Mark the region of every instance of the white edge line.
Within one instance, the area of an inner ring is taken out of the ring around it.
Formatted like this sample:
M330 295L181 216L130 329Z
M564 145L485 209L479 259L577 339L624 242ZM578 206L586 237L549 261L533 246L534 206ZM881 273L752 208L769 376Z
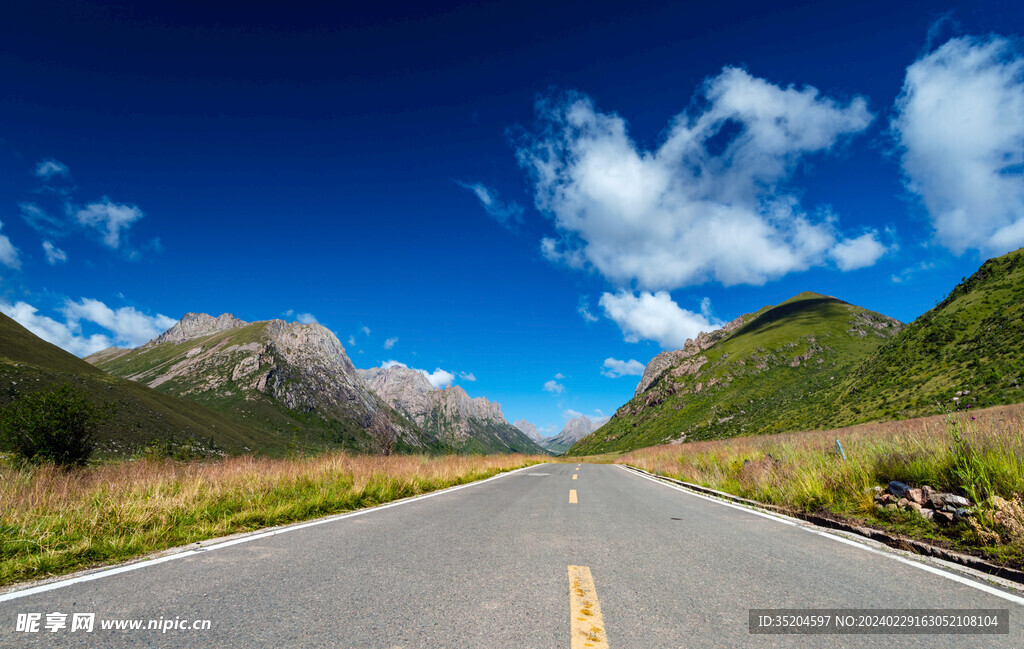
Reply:
M798 526L796 522L779 517L775 515L725 501L687 489L683 487L662 481L655 478L632 470L622 465L617 465L632 474L672 489L728 507L776 521L787 525Z
M949 579L1014 603L1024 606L1024 598L1006 592L940 568L905 558L899 555L874 548L858 541L842 537L823 531L804 526L768 513L730 503L683 488L634 471L622 465L616 465L635 475L672 489L725 506L730 507L802 529L829 539L853 546L872 553L895 560L906 565Z
M192 549L153 559L142 559L134 563L119 566L30 588L0 594L0 602L9 601L111 576L128 572L248 542L375 512L468 488L546 464L543 463L497 474L488 478L383 504L373 507L336 515L308 522L293 524L269 531L250 535L204 547L198 550Z

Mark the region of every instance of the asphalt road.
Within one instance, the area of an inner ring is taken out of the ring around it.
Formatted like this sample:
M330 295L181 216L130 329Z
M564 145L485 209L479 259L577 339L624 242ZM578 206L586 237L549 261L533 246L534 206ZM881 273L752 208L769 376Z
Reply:
M1024 647L1024 600L1003 597L917 567L915 563L665 486L615 466L554 464L538 466L448 492L283 533L210 548L172 560L24 596L0 600L0 647L478 647L549 648L573 646L574 623L592 631L590 645L616 647ZM1010 635L753 635L748 630L749 609L1009 609ZM210 629L102 630L102 620L208 621ZM93 632L69 630L74 613L95 615ZM18 631L18 614L41 614L39 632ZM45 627L48 613L65 613L68 627L50 633Z

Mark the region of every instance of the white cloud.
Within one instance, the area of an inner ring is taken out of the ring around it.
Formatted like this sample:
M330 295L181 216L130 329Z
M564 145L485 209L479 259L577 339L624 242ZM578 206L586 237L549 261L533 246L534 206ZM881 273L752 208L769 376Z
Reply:
M356 340L354 335L350 335L349 339L348 340L348 344L351 346L356 346Z
M987 255L998 255L1024 245L1024 65L1024 57L1009 39L994 37L984 38L963 37L953 39L908 66L901 95L896 102L892 130L903 150L901 162L909 190L919 196L930 217L938 242L958 255L973 248Z
M610 378L617 378L623 376L639 376L643 374L645 368L644 364L632 359L628 361L620 360L610 357L603 362L601 374Z
M65 223L58 218L51 215L45 210L34 203L26 202L18 203L19 210L22 218L31 228L45 235L55 237L64 234L67 228Z
M836 244L829 252L830 257L834 260L838 268L843 271L849 271L873 265L879 258L887 252L886 248L878 239L877 232L872 230L856 238L842 241Z
M537 207L552 216L561 238L545 238L540 245L545 256L573 267L589 265L614 283L650 290L671 289L716 280L724 285L756 284L819 264L840 239L833 216L808 217L786 186L798 161L810 154L829 150L845 137L863 131L873 119L862 97L845 104L819 94L815 88L779 87L736 68L727 68L702 86L703 111L679 114L671 121L663 144L653 151L642 150L628 137L626 121L618 115L598 112L590 98L579 94L537 103L542 128L522 142L516 154L533 179Z
M505 203L498 198L497 192L480 183L471 183L457 182L460 186L473 192L477 197L487 213L501 225L511 229L523 222L523 208L515 202Z
M564 379L567 377L565 375L559 372L555 374L554 378L560 380Z
M545 382L543 386L543 390L555 394L560 394L564 392L565 386L561 384L554 380L550 380Z
M477 380L475 376L472 372L459 372L459 378L466 381L473 382Z
M429 372L425 370L415 368L411 368L425 377L433 388L440 389L451 385L455 380L455 374L436 367L434 372ZM397 366L402 367L409 367L406 364L395 360L387 360L380 365L384 369Z
M573 419L584 415L580 412L573 409L567 409L562 412L563 417L567 419Z
M578 307L578 312L584 320L585 322L590 323L595 322L599 319L591 313L589 309L589 303L588 296L581 296Z
M57 160L49 159L38 163L35 171L35 175L40 178L46 179L50 179L56 176L66 177L70 177L70 172L67 166Z
M925 272L936 267L936 263L925 261L906 268L897 274L893 274L890 279L894 283L902 283L911 280L913 276L921 272Z
M20 301L12 305L4 301L0 301L0 311L13 319L40 338L78 356L84 356L106 348L112 346L113 342L109 337L99 334L93 334L89 336L82 335L79 327L75 324L61 323L46 316L38 315L38 309L28 303Z
M309 313L296 313L295 316L296 321L301 324L318 324L318 320L313 314Z
M10 240L6 235L0 234L0 262L8 267L16 270L20 268L21 264L18 254L18 249L14 247ZM4 225L0 221L0 231Z
M388 350L392 349L399 339L398 337L394 337L386 339L383 345L384 349L388 349Z
M67 256L66 252L56 246L49 241L43 241L42 245L47 263L51 265L67 261Z
M371 333L371 329L366 326L361 327L361 332L366 335L370 335Z
M149 341L175 324L176 320L161 314L150 316L138 311L133 307L123 307L112 309L99 300L83 298L78 302L67 300L62 309L69 327L76 331L80 329L80 320L87 320L113 333L116 343L136 347Z
M435 371L431 373L424 370L416 370L423 374L434 388L442 388L450 385L455 379L455 375L440 368L435 368Z
M77 211L75 217L80 224L93 228L103 234L103 242L109 247L115 249L120 248L122 231L126 230L136 221L145 216L137 206L112 203L108 198L104 197L101 201L92 203Z
M710 331L720 328L723 323L711 315L710 299L705 298L702 302L701 313L681 309L666 290L655 293L645 292L635 295L631 292L620 291L616 294L604 293L599 301L606 315L620 327L627 342L638 342L643 339L655 341L665 349L681 349L687 339L694 338L702 331Z

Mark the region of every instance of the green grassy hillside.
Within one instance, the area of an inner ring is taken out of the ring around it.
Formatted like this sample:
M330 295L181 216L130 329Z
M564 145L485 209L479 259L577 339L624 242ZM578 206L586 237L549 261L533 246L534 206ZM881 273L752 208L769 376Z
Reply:
M258 448L285 451L287 443L240 424L206 408L163 394L137 383L110 375L69 353L39 338L7 316L0 314L0 405L10 402L20 394L33 392L52 384L68 382L80 388L97 404L112 404L112 415L100 426L98 451L102 455L133 453L156 442L171 452L187 448L196 453L244 453Z
M937 413L946 410L1024 402L1024 263L1023 249L987 261L969 278L965 279L938 305L904 328L900 334L878 349L877 353L843 379L831 400L830 424L843 425L881 419L899 419Z
M899 329L899 322L834 298L808 292L742 317L730 335L666 371L647 389L617 411L616 415L597 431L574 445L566 454L580 455L629 450L673 441L710 439L793 430L828 417L822 396Z

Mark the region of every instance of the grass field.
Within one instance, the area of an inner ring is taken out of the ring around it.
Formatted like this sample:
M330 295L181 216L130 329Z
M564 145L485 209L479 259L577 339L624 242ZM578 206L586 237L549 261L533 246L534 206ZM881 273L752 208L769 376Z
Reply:
M218 461L181 462L146 459L111 463L69 472L50 467L20 468L0 462L0 585L63 574L87 567L111 563L210 538L299 521L375 505L484 478L552 458L520 455L465 456L360 456L332 453L307 458L277 459L234 457Z
M652 472L793 510L860 520L879 527L963 551L979 553L996 562L1024 570L1024 405L1015 405L903 421L861 425L836 430L793 433L651 447L627 453L617 460ZM942 527L913 512L881 510L874 506L872 487L885 485L891 480L956 493L979 503L975 519ZM838 438L848 459L842 460L834 450Z

